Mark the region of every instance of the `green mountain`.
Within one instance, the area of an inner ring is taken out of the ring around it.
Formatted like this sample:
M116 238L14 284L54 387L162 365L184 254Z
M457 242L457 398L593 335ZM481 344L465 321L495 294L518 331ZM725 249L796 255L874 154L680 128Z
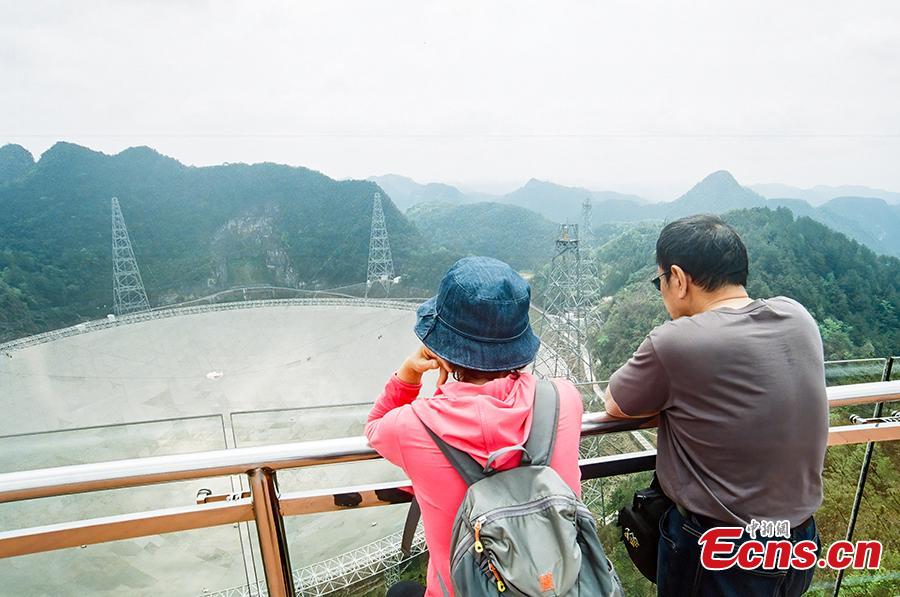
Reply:
M374 182L382 188L401 211L405 211L414 206L423 203L431 202L459 204L471 201L468 195L453 186L441 183L435 183L421 184L409 178L393 174L369 177L367 180Z
M407 218L419 229L423 236L454 253L488 255L507 262L517 269L525 271L536 271L548 264L553 257L560 228L558 224L533 211L518 206L495 202L481 202L460 205L429 203L416 205L406 212ZM636 225L617 223L602 223L592 226L595 247Z
M747 246L750 259L748 290L754 297L788 296L803 303L820 324L828 358L883 356L895 353L900 345L900 259L877 255L857 242L807 217L796 218L790 210L758 208L729 212L723 217L739 231ZM659 294L647 281L655 274L655 241L662 224L648 225L622 232L599 248L596 256L605 293L614 293L612 300L603 306L603 326L595 332L593 351L601 364L599 374L604 378L626 360L647 333L667 318Z
M821 206L819 210L823 215L822 222L842 232L844 227L854 225L861 231L858 236L849 230L845 233L881 253L900 256L900 205L890 205L880 198L862 197L838 197ZM863 232L870 237L870 241L859 238ZM818 219L815 214L812 219Z
M509 201L530 208L558 221L579 222L581 202L588 196L592 197L594 221L608 223L619 222L666 221L697 213L709 213L722 214L736 209L788 207L795 215L809 217L845 234L881 254L900 256L900 206L887 204L883 199L864 197L838 197L817 208L800 199L783 198L767 199L749 188L742 186L728 171L718 171L709 175L675 201L652 204L642 203L638 197L621 196L610 198L605 194L533 180L520 189L504 197L504 201Z
M436 243L457 252L490 256L506 261L515 268L522 270L531 270L544 264L552 258L558 228L557 224L530 210L512 205L486 202L458 205L442 203L428 203L416 205L407 211L407 217L423 234Z
M404 177L391 174L369 179L377 182L402 209L430 202L456 205L481 202L506 203L531 210L554 222L580 223L582 205L587 197L592 200L595 224L669 220L696 213L723 213L736 209L788 207L795 215L809 217L862 243L877 253L900 256L900 203L900 194L863 187L816 187L804 190L782 185L759 185L755 188L768 192L768 199L751 188L743 186L726 170L711 173L674 201L659 203L648 203L641 197L608 191L594 191L532 179L520 188L503 196L489 196L461 191L455 187L437 183L423 185ZM834 193L857 190L857 194L842 196ZM787 193L781 196L772 194L780 191Z
M110 197L118 196L152 305L170 304L238 286L260 284L322 290L365 280L372 198L379 187L371 181L336 181L316 171L268 163L192 168L146 147L132 148L111 156L71 144L58 142L35 163L21 146L0 147L0 341L107 315L111 310ZM461 254L484 254L498 257L523 270L538 270L552 258L558 220L580 221L581 204L589 192L594 204L594 231L604 293L610 295L638 280L652 260L652 242L661 221L696 211L721 211L748 204L783 205L886 253L899 251L900 208L872 198L837 198L817 209L800 200L784 199L768 201L740 186L727 172L712 174L674 202L648 205L635 197L606 195L534 181L498 202L471 203L472 196L437 185L417 185L465 203L419 203L404 216L389 198L383 202L396 268L408 288L430 292L447 267ZM890 330L870 303L879 299L888 311L895 310L897 277L883 278L882 269L896 268L896 260L886 260L804 217L794 222L790 212L779 209L778 248L793 247L797 264L821 266L823 248L834 244L836 253L857 255L806 281L813 290L825 282L842 288L813 308L847 327L837 327L857 346L871 336L874 349L896 348L900 342L885 343ZM774 272L796 272L797 268L769 253L766 236L758 241L758 253L767 255L759 270L763 280ZM803 293L802 278L788 276L765 288ZM550 217L507 202L515 198L550 212ZM785 229L803 235L805 246L794 248ZM545 198L552 196L562 201L554 212ZM825 241L807 241L812 234ZM849 281L859 282L860 292Z
M204 168L188 167L147 147L132 148L111 156L68 143L57 143L25 172L7 167L3 172L12 172L0 193L0 340L104 316L111 311L112 289L111 228L110 197L118 196L149 297L153 305L169 304L240 285L267 284L297 288L327 288L365 281L373 194L380 189L372 181L337 181L311 170L274 164L234 164ZM429 259L434 250L388 199L384 208L396 269L411 284L431 289L441 272L435 269L452 258L449 254ZM14 156L2 163L23 163L21 150L5 147L0 156Z
M435 183L423 185L402 176L392 175L370 178L381 186L402 209L429 202L458 205L478 202L505 203L528 209L554 222L580 223L583 201L591 199L595 224L649 221L665 221L696 213L724 213L736 209L789 207L797 216L807 216L847 235L881 254L900 256L900 205L890 204L895 200L900 201L900 194L863 187L816 187L797 194L816 198L816 207L806 200L788 196L767 198L748 187L742 186L727 170L712 173L674 201L650 204L638 196L607 191L601 192L532 179L520 188L503 196L495 197L463 192L452 186ZM832 196L828 199L821 199L839 190L870 191L876 195ZM782 185L759 185L766 191L803 191Z
M860 242L880 254L900 256L900 206L889 205L881 199L866 197L841 197L832 200L818 207L814 207L805 201L798 199L777 198L768 200L767 205L771 207L786 207L798 216L805 216L822 223Z
M766 206L766 199L747 188L740 185L728 171L718 171L709 175L676 200L670 203L657 204L658 213L666 219L673 219L697 213L713 213L718 214L737 209L742 209Z
M14 181L26 175L34 166L34 160L32 154L20 145L9 144L4 146L0 147L0 185Z
M631 221L653 216L653 212L643 199L637 196L606 191L591 191L583 188L562 186L551 182L531 179L522 187L500 198L500 202L512 204L532 210L555 222L564 223L579 223L581 219L582 205L586 198L592 199L595 222L621 221Z

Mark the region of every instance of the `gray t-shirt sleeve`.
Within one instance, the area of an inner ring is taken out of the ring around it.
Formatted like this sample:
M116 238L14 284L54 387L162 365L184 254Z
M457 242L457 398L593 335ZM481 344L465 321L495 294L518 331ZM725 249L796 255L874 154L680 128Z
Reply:
M609 384L610 391L616 403L624 414L634 416L659 412L669 399L669 379L654 349L652 339L648 336L642 343L631 358L612 375Z

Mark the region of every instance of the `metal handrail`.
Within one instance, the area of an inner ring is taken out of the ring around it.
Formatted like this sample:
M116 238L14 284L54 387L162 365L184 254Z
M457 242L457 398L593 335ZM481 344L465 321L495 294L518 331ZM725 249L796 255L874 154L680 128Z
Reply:
M83 492L130 487L189 479L241 474L260 468L275 470L375 459L380 457L368 444L364 437L353 437L151 457L57 467L0 474L0 503ZM830 407L900 400L900 381L888 381L826 388ZM645 428L655 426L654 419L616 419L604 413L588 413L583 416L582 435L592 435Z
M4 502L223 475L247 474L253 491L249 498L238 496L232 500L0 532L0 558L60 549L80 545L256 520L269 597L287 597L295 593L282 517L343 509L348 497L355 508L406 502L410 497L399 489L410 481L404 481L323 491L277 494L275 480L276 470L379 458L363 437L355 437L77 465L0 474L0 502ZM656 450L581 460L580 464L583 480L652 469L655 465ZM900 380L828 388L829 407L900 400ZM828 445L894 440L900 440L900 422L879 422L834 427L829 430ZM593 435L655 426L655 418L615 420L604 413L588 413L583 416L582 435Z
M109 328L155 320L204 313L270 307L293 306L332 306L371 307L410 311L415 311L417 304L393 299L343 298L332 298L301 298L256 300L177 307L167 307L105 319L93 320L54 330L5 342L0 344L0 351L8 352L33 346L63 338Z

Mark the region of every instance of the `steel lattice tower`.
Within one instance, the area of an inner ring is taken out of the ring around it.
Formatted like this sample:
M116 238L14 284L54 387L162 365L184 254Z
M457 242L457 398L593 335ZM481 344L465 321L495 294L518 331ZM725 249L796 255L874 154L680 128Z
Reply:
M596 273L590 260L582 255L577 224L562 224L556 243L556 253L550 265L543 295L541 316L535 328L545 349L539 352L534 367L539 373L552 377L566 377L575 382L594 382L593 359L588 346L588 333L600 320L594 317L593 308L599 298ZM582 482L582 500L595 512L604 507L602 479ZM587 411L602 410L599 386L591 384L579 387ZM581 457L599 456L602 437L582 437L579 453ZM588 199L585 204L590 208Z
M534 367L549 376L567 377L575 381L588 382L593 381L593 360L587 345L587 330L594 324L592 306L597 297L596 289L596 276L589 260L583 259L580 249L577 224L562 224L556 243L556 253L550 265L541 303L541 315L535 328L542 341L550 349L539 354Z
M588 251L594 247L595 241L595 237L593 229L592 212L592 201L590 195L584 199L582 206L581 243L581 249Z
M114 288L114 314L120 315L151 310L148 299L137 264L117 197L113 197L111 201L112 211L112 241Z
M381 194L377 191L374 196L367 275L366 286L366 298L374 284L379 284L385 289L385 294L389 293L390 286L394 277L394 268L381 201Z

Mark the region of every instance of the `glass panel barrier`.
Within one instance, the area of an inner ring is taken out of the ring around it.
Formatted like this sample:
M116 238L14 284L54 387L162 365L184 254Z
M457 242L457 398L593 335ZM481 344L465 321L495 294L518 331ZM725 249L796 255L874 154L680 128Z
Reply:
M315 578L322 579L340 569L346 572L328 582L343 586L345 579L363 574L355 571L371 565L372 554L400 545L396 535L402 531L407 505L287 517L285 521L292 566L298 591L301 584L316 586ZM338 406L294 408L232 413L231 420L234 446L241 447L357 436L362 435L372 403L358 403ZM378 460L278 471L278 485L282 493L336 488L404 479L403 471L386 461ZM257 537L254 530L249 535L257 568L261 570ZM357 587L348 594L360 594ZM361 578L361 587L367 586L365 580Z
M847 570L842 582L841 595L900 595L900 545L896 523L897 513L900 509L900 499L896 490L899 481L900 445L896 442L878 442L875 447L853 536L853 541L878 540L884 545L880 570L870 571ZM834 446L827 451L825 465L825 492L823 505L815 515L823 547L845 538L853 504L866 444ZM833 594L837 572L827 569L818 569L815 574L813 585L808 595L825 597Z
M124 593L195 596L225 583L236 584L251 582L252 563L247 571L239 528L223 526L60 550L10 558L0 559L1 593L12 595L86 595L111 596ZM222 449L226 447L222 417L216 416L172 419L0 437L0 471L6 472L103 461ZM213 478L0 504L0 531L195 504L198 489L206 488L216 493L230 493L233 487L231 478Z
M826 385L835 386L860 383L877 382L882 380L886 359L863 359L859 360L825 362ZM854 415L864 417L872 416L874 405L863 405L832 408L829 413L830 425L845 425L850 423L850 417Z
M829 361L825 362L826 385L833 386L881 381L886 362L885 358L864 359L839 361Z
M583 500L595 514L598 524L600 537L609 558L612 562L622 582L625 594L631 597L652 597L656 595L656 587L645 579L632 563L620 538L621 530L617 525L617 514L620 509L631 503L634 492L648 486L652 478L652 471L644 472L586 481L582 483Z

